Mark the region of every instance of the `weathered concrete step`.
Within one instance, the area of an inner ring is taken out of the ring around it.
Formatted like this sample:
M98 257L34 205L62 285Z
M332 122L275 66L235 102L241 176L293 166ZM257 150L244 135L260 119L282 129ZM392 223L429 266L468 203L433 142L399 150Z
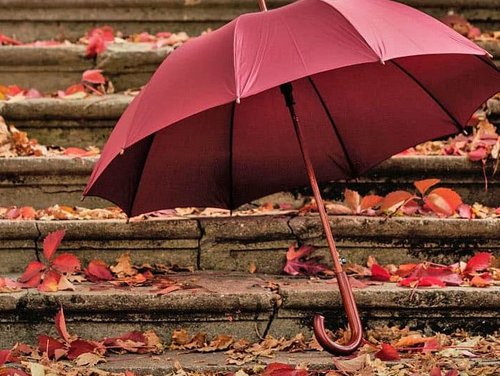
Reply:
M132 96L120 94L101 96L78 100L69 100L54 98L43 98L11 102L0 101L0 116L4 117L8 124L12 124L21 130L28 132L30 136L47 145L74 146L79 146L95 145L100 147L104 144L116 123L133 98ZM487 112L489 119L496 124L500 126L500 100L496 99L488 100Z
M109 45L106 51L94 60L85 58L85 45L65 45L47 48L48 47L4 46L0 47L0 85L16 85L29 88L33 87L41 91L48 92L64 89L73 84L78 83L84 70L97 68L103 70L106 77L111 80L116 90L121 91L131 88L136 88L145 84L163 60L173 51L172 47L153 48L153 44L143 43L117 43ZM488 50L500 64L500 40L477 42L480 46Z
M116 90L123 90L139 87L145 84L163 60L174 48L167 46L154 49L152 44L144 43L113 43L108 46L105 52L101 54L94 60L85 57L85 45L64 45L52 47L4 46L0 47L0 84L5 85L13 84L28 88L32 87L45 92L63 90L69 86L80 82L84 70L91 69L102 69L106 77L111 80Z
M52 318L60 306L64 307L69 332L90 339L99 339L116 336L128 331L153 329L168 343L173 330L183 328L192 333L205 332L211 337L220 334L225 334L254 341L258 339L257 333L272 335L276 337L289 336L302 332L308 337L311 333L311 318L314 313L321 312L327 315L329 327L333 329L344 325L339 292L336 285L330 280L320 280L312 281L306 278L274 277L266 275L202 272L201 273L169 275L172 279L200 287L175 291L169 294L160 296L150 291L151 287L120 289L92 289L91 285L79 286L75 292L40 293L35 290L0 294L0 347L6 347L18 341L33 342L40 333L56 334ZM354 294L365 326L384 325L407 325L420 328L426 327L448 332L460 327L478 333L491 333L499 326L500 287L478 288L453 287L438 289L412 289L398 287L394 284L382 284L354 290ZM279 285L277 289L268 289L268 282Z
M334 369L334 359L340 359L325 352L314 351L300 352L276 352L272 358L260 357L241 366L227 364L228 355L223 352L218 352L205 354L176 351L169 351L159 356L149 357L142 355L128 355L110 357L108 362L97 367L110 372L120 372L131 371L138 375L144 375L163 376L175 374L178 370L179 363L184 371L209 376L225 375L244 369L249 375L256 369L262 369L266 364L275 363L289 364L296 366L306 364L312 375L315 375L314 371L329 371ZM476 359L471 363L471 368L476 370L481 367L487 372L484 376L494 376L500 369L500 361L492 359ZM379 372L392 370L401 372L401 369L420 369L417 362L405 359L397 362L386 362L386 369ZM401 366L407 363L407 367Z
M205 270L248 271L251 264L255 264L258 273L282 274L287 249L292 243L299 242L318 246L317 254L325 256L325 262L330 264L322 227L317 215L298 216L283 214L279 215L236 217L204 217L181 219L153 220L126 223L118 220L19 221L0 220L0 273L18 273L23 271L28 262L35 259L37 250L42 249L42 239L47 233L63 228L67 231L59 252L70 252L78 256L84 264L96 257L111 263L123 252L130 252L133 261L139 264L160 262L192 267ZM407 217L393 218L341 216L331 216L330 221L340 252L351 263L365 264L369 255L373 255L383 264L398 264L421 261L431 261L449 264L470 256L478 250L490 250L494 255L500 256L500 219L468 220Z
M497 175L493 175L493 162L489 162L486 169L488 180L488 188L486 192L481 163L468 161L465 157L429 156L410 156L406 157L394 157L386 161L369 173L355 181L330 183L323 187L325 197L333 199L341 199L345 188L354 189L363 194L370 192L382 195L400 189L414 190L413 181L429 178L438 178L442 180L442 185L456 190L467 204L477 202L494 207L500 206L500 181ZM0 159L0 206L32 206L38 208L43 208L58 204L73 206L98 207L114 206L110 203L101 199L90 197L81 202L81 195L97 158L51 157L47 158L25 157ZM306 189L302 193L310 194ZM267 200L261 198L260 202Z
M197 34L208 27L217 28L242 13L258 11L256 0L128 0L124 1L112 0L75 0L70 2L63 0L46 0L42 2L35 0L1 0L0 5L0 29L5 34L29 41L42 38L49 39L55 37L76 39L82 35L92 26L108 24L127 34L136 33L146 30L151 32L187 30ZM462 14L473 23L483 28L500 28L500 3L496 0L398 0L402 2L418 8L434 16L443 16L451 9ZM291 2L284 0L267 0L268 6L272 8Z

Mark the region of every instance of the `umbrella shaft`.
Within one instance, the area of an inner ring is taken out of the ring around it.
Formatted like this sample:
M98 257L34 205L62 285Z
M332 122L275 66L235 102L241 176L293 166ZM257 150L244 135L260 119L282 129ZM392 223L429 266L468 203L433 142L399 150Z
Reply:
M267 7L266 2L265 0L258 0L258 4L259 4L260 11L267 11Z
M325 233L330 252L333 259L334 269L335 273L340 273L343 271L342 266L339 260L340 256L336 247L335 243L321 194L306 144L305 145L303 135L298 118L295 112L295 104L292 92L292 83L286 83L280 87L291 116L297 138L303 158L310 183L318 209L320 217Z

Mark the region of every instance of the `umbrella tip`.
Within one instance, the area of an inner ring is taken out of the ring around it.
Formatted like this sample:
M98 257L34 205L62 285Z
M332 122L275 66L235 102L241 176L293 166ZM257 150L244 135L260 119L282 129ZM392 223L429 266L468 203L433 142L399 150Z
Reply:
M239 104L241 103L240 97L237 97L236 99L236 103Z
M125 151L125 150L123 147L120 151L120 155L123 155Z
M384 60L382 59L380 59L380 63L383 65L385 65L386 64Z
M80 200L82 203L84 201L85 197L84 195L81 195Z
M487 56L492 59L493 57L493 56L490 52L486 51L484 52L486 52L486 56Z

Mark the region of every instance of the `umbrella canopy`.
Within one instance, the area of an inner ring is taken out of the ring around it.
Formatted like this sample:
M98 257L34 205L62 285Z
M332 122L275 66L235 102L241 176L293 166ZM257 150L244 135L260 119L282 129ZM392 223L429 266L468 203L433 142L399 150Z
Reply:
M297 114L301 120L306 144L310 145L312 161L320 182L357 176L397 152L426 140L458 132L465 124L474 110L487 98L499 90L500 80L497 69L485 57L486 52L438 21L405 5L384 0L302 0L269 12L243 15L216 31L191 40L166 59L140 94L127 109L115 128L89 181L85 194L103 197L117 204L130 216L159 209L187 206L233 208L267 194L306 185L308 181L298 143L278 86L293 80Z

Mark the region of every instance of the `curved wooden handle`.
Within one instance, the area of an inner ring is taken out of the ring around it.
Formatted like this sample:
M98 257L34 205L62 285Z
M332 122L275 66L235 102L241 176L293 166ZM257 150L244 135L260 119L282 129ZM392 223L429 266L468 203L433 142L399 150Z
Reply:
M351 332L351 337L348 343L344 345L337 344L329 337L324 324L325 320L324 316L317 314L314 317L314 333L317 340L322 347L329 352L336 355L347 355L353 353L361 344L363 337L363 330L359 315L352 291L352 290L345 272L336 273L336 274L343 305L347 316L349 325Z

